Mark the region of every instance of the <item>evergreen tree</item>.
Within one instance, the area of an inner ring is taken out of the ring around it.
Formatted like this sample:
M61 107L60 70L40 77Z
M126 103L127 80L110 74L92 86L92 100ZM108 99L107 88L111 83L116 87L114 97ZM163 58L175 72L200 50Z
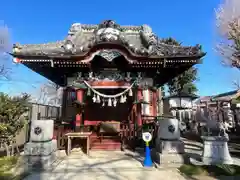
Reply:
M21 131L25 124L27 117L26 117L28 110L29 95L25 94L21 96L12 97L7 95L8 94L0 93L0 142L4 144L8 154L9 156L9 150L8 146L13 144L11 144L11 143L19 132Z

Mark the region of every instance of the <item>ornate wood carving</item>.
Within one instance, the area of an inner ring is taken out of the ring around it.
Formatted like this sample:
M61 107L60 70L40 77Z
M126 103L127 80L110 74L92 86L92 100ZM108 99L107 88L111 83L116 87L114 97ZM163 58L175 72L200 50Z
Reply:
M110 62L114 60L113 59L117 58L118 57L122 55L118 52L120 51L108 50L102 50L100 51L99 51L97 55L101 56L102 57L108 61Z

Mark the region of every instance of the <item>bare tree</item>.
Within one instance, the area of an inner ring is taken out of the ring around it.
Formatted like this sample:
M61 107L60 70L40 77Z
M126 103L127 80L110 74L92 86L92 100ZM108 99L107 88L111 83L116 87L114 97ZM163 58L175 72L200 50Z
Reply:
M11 68L9 66L10 62L6 60L9 60L9 55L6 53L9 52L11 47L10 38L9 28L3 23L0 22L0 79L9 79L10 72Z
M240 90L240 80L238 79L239 80L235 80L234 79L233 84L234 89Z
M224 3L220 4L220 5L216 11L216 24L221 38L216 47L217 50L223 58L222 62L226 65L231 65L229 66L240 68L240 1L238 0L225 0Z
M61 105L62 95L62 88L56 84L50 81L49 81L46 83L42 84L39 90L38 89L36 101L38 103L52 105L57 105L57 106Z

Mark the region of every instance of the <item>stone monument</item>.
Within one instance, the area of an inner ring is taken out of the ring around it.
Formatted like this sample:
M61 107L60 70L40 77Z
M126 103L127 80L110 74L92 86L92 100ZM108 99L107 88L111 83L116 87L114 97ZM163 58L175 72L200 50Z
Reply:
M33 167L44 168L48 167L56 160L57 142L57 141L53 139L54 124L54 120L32 120L31 122L30 137L30 141L24 145L24 156L29 166Z
M163 119L159 120L159 125L158 134L156 140L156 150L157 156L155 157L160 158L156 160L162 165L176 165L183 164L184 162L184 157L183 159L184 151L184 142L180 140L180 135L179 120L175 118L165 117Z

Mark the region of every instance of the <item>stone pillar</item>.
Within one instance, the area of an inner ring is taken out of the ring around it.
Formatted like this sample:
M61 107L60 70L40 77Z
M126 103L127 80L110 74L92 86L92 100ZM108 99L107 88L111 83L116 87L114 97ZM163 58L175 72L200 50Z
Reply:
M142 126L142 108L140 103L138 103L137 106L137 124L138 126ZM140 89L138 89L137 92L137 101L141 101L143 98L142 94L142 90Z
M81 109L77 109L77 111L75 123L75 130L78 131L80 130L80 126L82 125L83 121L83 116L81 111L79 110ZM78 89L76 92L77 101L79 101L79 103L83 103L84 89Z

